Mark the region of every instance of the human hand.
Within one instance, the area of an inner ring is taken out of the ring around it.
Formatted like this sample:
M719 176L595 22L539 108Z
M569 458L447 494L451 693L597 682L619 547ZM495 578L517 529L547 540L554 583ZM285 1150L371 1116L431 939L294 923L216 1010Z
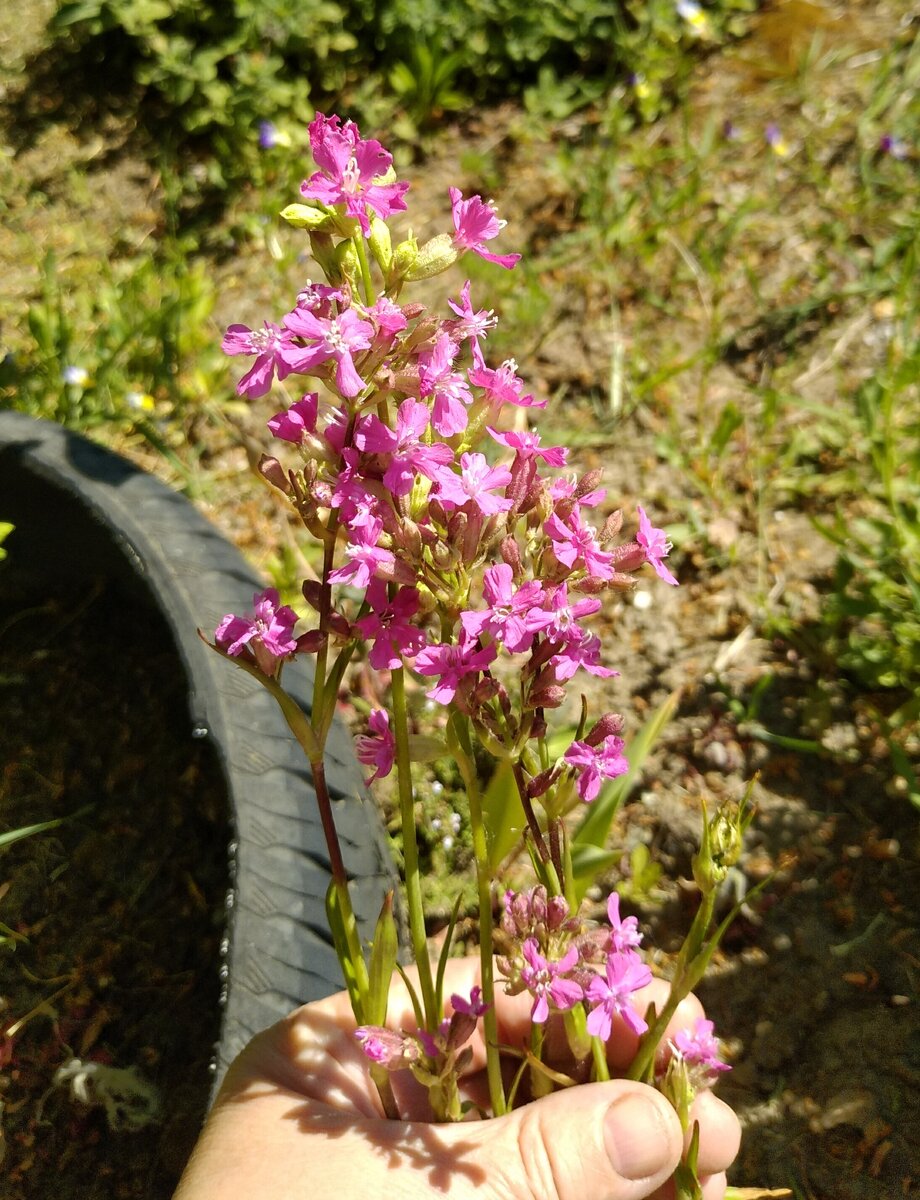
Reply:
M625 1080L580 1085L539 1099L497 1119L449 1124L427 1122L425 1093L405 1071L391 1077L404 1120L386 1120L363 1053L354 1036L354 1019L346 992L303 1007L253 1040L230 1069L174 1200L346 1200L363 1195L411 1200L436 1192L449 1200L561 1200L672 1200L671 1178L684 1145L677 1116L666 1100L651 1087ZM699 1168L705 1200L723 1200L726 1171L737 1152L741 1131L733 1111L707 1091L698 1095L690 1116L700 1124ZM513 1047L525 1043L531 1023L528 996L509 997L498 991L496 1005L500 1042ZM615 1024L607 1047L611 1071L624 1070L636 1052L637 1038L623 1023ZM451 960L446 974L445 993L467 994L479 981L479 959ZM485 1045L478 1034L469 1043L474 1053L463 1082L469 1095L479 1100L484 1096ZM412 1007L405 987L396 977L391 991L389 1025L413 1028ZM668 1031L691 1028L703 1009L692 995L681 1003ZM668 986L657 980L634 996L638 1006L663 1003ZM549 1059L553 1056L553 1029L548 1029ZM559 1057L565 1056L564 1039L557 1037Z

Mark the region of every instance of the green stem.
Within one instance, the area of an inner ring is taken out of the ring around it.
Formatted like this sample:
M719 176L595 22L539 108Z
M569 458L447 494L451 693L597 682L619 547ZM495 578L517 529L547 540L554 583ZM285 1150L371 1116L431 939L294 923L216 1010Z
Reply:
M429 1029L435 1029L440 1018L437 1008L426 935L421 889L414 807L414 797L411 779L404 669L400 667L392 671L391 676L401 829L403 844L404 872L410 933L419 979L426 1019Z
M597 1081L609 1081L610 1075L606 1057L606 1047L602 1040L596 1036L591 1039L592 1046L591 1046L594 1065L594 1076Z
M487 1062L487 1073L493 1116L502 1116L508 1111L501 1072L496 1009L494 1001L492 893L488 848L481 795L466 721L457 714L452 717L456 735L458 764L467 789L473 846L476 864L480 930L479 946L480 950L481 982L484 1003L488 1006L483 1017Z
M352 238L360 266L365 297L366 305L374 305L376 298L376 294L373 284L364 236L360 232Z
M655 1054L668 1024L679 1005L698 980L703 963L695 970L696 962L704 952L706 935L711 924L715 901L714 890L705 895L679 955L666 1004L656 1016L653 1024L642 1037L638 1053L627 1074L627 1078L639 1081L650 1079L653 1072Z

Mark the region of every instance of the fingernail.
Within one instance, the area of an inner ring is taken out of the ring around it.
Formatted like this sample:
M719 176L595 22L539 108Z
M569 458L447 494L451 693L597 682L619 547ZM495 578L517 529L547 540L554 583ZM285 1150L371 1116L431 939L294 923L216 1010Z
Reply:
M658 1104L650 1097L631 1092L612 1103L605 1116L604 1134L607 1153L614 1168L625 1179L636 1181L656 1174L668 1165L672 1154L671 1139Z

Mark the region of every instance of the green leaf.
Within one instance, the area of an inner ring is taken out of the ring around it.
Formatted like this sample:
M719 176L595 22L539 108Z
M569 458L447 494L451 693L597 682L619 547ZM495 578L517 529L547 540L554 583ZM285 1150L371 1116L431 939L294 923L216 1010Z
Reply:
M3 549L2 544L6 537L12 532L15 527L10 523L0 521L0 562L5 558L7 553L5 549Z
M497 766L483 796L483 815L487 838L490 870L494 872L515 846L521 836L526 825L526 820L511 765L508 761L500 761Z
M365 1011L365 1020L370 1024L383 1026L386 1020L390 982L396 967L398 951L398 935L393 913L393 891L387 893L374 931L369 968L369 989Z
M27 826L0 834L0 849L4 849L18 840L50 830L77 818L91 811L93 805L87 805L75 812L66 816Z
M363 1023L365 1019L364 1001L361 995L355 964L351 962L350 949L350 942L339 900L337 889L334 880L329 886L326 896L326 913L337 957L342 968L346 986L356 1018Z

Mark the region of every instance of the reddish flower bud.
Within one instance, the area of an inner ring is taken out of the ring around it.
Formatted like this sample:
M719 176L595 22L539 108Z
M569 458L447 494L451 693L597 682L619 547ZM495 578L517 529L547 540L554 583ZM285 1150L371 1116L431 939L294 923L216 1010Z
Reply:
M523 571L523 566L519 547L515 538L511 536L506 536L502 541L500 545L500 551L503 561L512 568L514 578L515 582L519 581Z
M307 632L297 638L297 652L310 654L315 653L321 648L326 639L322 631L318 629L314 629Z
M642 566L647 560L646 551L636 542L631 542L612 548L612 562L615 568L621 572L635 570Z
M321 603L322 588L321 583L317 580L304 580L302 584L302 593L305 600L314 610L319 611Z
M599 468L586 473L582 478L576 487L574 494L576 499L580 499L596 489L602 478L602 472Z
M623 524L623 515L622 510L615 510L606 520L598 536L599 543L606 546L615 537L619 534Z
M599 745L608 736L621 734L626 721L622 715L610 712L604 715L597 721L583 740L588 745L593 747Z
M560 773L553 767L542 772L536 776L528 783L527 790L528 797L532 799L537 798L546 793Z
M529 699L529 705L533 707L547 707L552 708L559 707L565 700L566 692L564 688L558 685L552 685L537 692L532 693Z
M276 458L263 454L258 465L259 473L273 486L288 496L292 495L293 490L287 473Z

